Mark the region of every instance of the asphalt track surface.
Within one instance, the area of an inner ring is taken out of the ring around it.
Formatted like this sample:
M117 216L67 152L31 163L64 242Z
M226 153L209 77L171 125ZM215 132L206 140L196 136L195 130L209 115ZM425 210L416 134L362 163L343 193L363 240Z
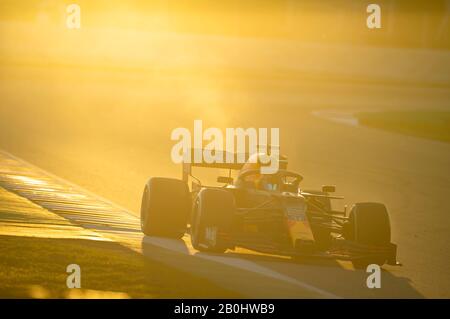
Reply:
M71 213L65 216L79 223L84 227L106 232L117 227L124 231L118 240L147 255L205 276L249 297L287 297L292 298L315 297L385 297L389 298L406 297L448 297L448 245L445 239L448 228L448 204L444 199L448 191L448 177L444 174L449 166L449 147L445 144L400 136L369 129L330 124L320 119L315 124L322 124L321 129L331 128L348 135L339 140L354 143L359 140L360 145L364 145L364 138L385 137L382 146L375 142L375 148L366 150L369 154L347 154L350 158L355 157L364 162L355 167L345 166L334 172L323 170L333 161L340 161L344 153L335 152L332 159L324 157L317 163L310 164L320 172L318 179L336 180L350 176L350 181L344 184L350 191L352 182L365 185L352 197L356 200L362 199L384 201L392 213L393 241L399 245L399 260L405 265L401 267L384 266L381 289L367 289L365 282L367 273L354 270L348 262L309 260L300 263L276 256L261 255L245 250L239 250L220 256L196 253L191 247L187 236L184 243L161 239L143 237L139 230L138 218L130 216L130 210L118 209L117 205L102 207L95 195L91 204L100 212L100 217L95 213L85 212L82 217L88 220L74 218ZM401 166L389 167L386 163L402 161ZM428 188L420 187L423 182L427 182ZM90 225L99 219L101 225ZM180 255L194 258L180 259ZM398 158L400 148L403 158ZM383 155L376 152L383 148ZM440 154L437 158L431 154ZM358 130L355 135L351 130ZM429 164L424 167L420 163ZM311 122L317 121L311 117Z
M101 51L84 50L86 56L78 57L69 44L75 39L54 33L55 46L41 46L38 53L28 60L27 40L16 52L12 48L18 39L33 40L28 28L13 25L3 28L5 36L1 43L5 58L0 66L0 148L45 170L91 192L93 205L102 206L105 198L114 203L109 212L102 211L106 228L122 222L133 229L119 239L152 258L157 258L245 290L244 295L252 297L382 297L393 298L450 297L450 244L450 205L448 199L450 192L450 148L449 144L361 127L341 124L311 115L312 111L326 109L341 111L432 109L450 109L449 56L447 52L367 49L301 46L273 41L188 37L178 41L158 36L152 39L150 47L140 47L128 33L114 33L114 44L125 46L111 51L106 38L101 33L83 38L82 45L88 47L100 39L106 43ZM196 253L190 247L188 238L182 243L144 237L138 228L138 214L143 186L150 176L180 177L181 168L171 162L171 131L178 127L192 128L194 119L203 119L206 127L280 127L282 152L289 157L289 168L304 175L303 187L309 189L326 184L337 184L337 194L347 198L336 207L356 202L369 201L384 202L390 211L393 241L398 245L398 258L403 267L383 266L382 289L367 289L365 271L355 271L349 262L311 260L295 263L285 258L240 250L217 256ZM125 50L128 38L133 44L130 54L141 53L133 58L107 55ZM112 62L113 67L101 65L105 61ZM82 215L91 221L96 215ZM182 51L183 59L174 59ZM74 55L63 56L63 50ZM181 263L180 254L187 257Z
M250 252L239 249L235 252L222 255L199 253L192 248L188 234L181 240L176 240L144 236L140 231L139 220L129 211L71 183L42 170L6 152L0 152L0 186L30 200L41 207L62 217L90 232L88 237L98 240L112 240L149 257L201 275L226 288L238 292L244 296L255 298L340 298L343 297L329 291L336 289L328 286L324 287L316 282L310 282L297 264L280 257L265 255L256 256ZM341 278L342 274L335 273L335 280L356 280L365 281L364 272L353 272L351 279ZM346 295L346 297L381 297L376 294L363 294L359 293L354 295ZM79 236L78 231L66 229L66 237L74 233ZM325 268L323 272L328 273L331 268ZM33 219L30 217L30 228Z

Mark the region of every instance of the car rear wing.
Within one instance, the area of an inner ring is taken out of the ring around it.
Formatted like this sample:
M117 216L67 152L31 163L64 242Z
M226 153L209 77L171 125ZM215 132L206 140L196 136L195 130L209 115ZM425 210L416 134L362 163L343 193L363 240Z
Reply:
M182 162L182 181L188 181L189 176L192 176L192 167L214 168L219 169L226 169L230 171L235 170L239 170L243 167L245 163L249 158L251 154L249 153L236 153L224 151L216 151L223 156L220 157L224 159L224 162L219 162L208 163L204 161L198 162L193 161L189 162ZM287 169L287 165L288 161L286 156L280 155L279 158L279 165L280 169ZM191 154L190 158L194 160L194 154L197 150L203 153L204 149L190 149Z

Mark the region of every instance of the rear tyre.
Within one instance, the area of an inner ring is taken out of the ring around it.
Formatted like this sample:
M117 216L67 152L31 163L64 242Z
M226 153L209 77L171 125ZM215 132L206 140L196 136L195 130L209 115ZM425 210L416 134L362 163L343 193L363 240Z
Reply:
M344 235L346 239L362 244L372 246L386 246L390 244L391 240L391 231L389 217L387 210L384 204L378 203L358 203L353 205L350 212L348 223L346 227ZM386 263L387 258L383 257L368 257L352 261L355 268L365 268L370 264L377 264L381 266Z
M200 251L223 253L226 249L231 247L229 240L225 237L231 230L233 218L236 210L234 195L228 191L217 189L209 189L207 188L200 191L194 204L191 225L191 238L193 247Z
M168 178L155 178L150 179L146 185L143 193L141 207L141 228L144 234L150 236L156 236L172 238L180 238L184 235L191 206L191 198L187 184L180 180Z

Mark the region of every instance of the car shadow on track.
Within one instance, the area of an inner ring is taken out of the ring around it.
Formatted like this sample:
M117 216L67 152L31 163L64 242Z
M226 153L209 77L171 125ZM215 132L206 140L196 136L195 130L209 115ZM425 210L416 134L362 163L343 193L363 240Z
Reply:
M246 265L254 265L259 269L265 269L269 271L318 288L343 298L424 298L412 285L410 280L399 275L396 267L388 266L383 266L381 273L381 288L370 289L367 285L367 279L370 274L363 270L355 270L350 262L344 262L332 259L314 258L293 259L289 257L255 253L251 250L239 249L221 254L198 252L193 249L187 235L181 240L167 239L147 236L143 238L142 247L144 255L172 264L176 264L186 271L194 271L201 275L219 277L223 276L218 268L212 265L218 263L232 265L237 260L245 261ZM235 276L242 271L237 267L233 273L227 272L227 276Z
M424 298L424 296L413 287L410 279L399 275L397 266L384 265L381 269L380 280L381 278L381 288L368 288L367 283L367 279L371 274L365 270L355 269L349 261L341 261L333 259L316 257L306 257L299 259L294 259L283 256L277 256L262 254L257 254L242 252L226 252L226 256L250 260L265 267L314 286L331 292L339 296L346 298Z

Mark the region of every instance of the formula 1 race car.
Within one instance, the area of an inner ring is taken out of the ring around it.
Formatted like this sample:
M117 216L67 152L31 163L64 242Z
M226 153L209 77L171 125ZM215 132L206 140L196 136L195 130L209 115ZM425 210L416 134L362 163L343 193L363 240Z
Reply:
M302 190L299 186L303 176L287 170L287 157L279 156L280 168L277 173L269 175L261 174L259 160L248 160L244 164L231 163L197 164L183 163L183 175L182 180L158 177L150 178L144 189L141 208L141 228L145 235L175 238L181 238L187 231L190 235L193 247L199 251L221 253L238 246L265 253L298 257L322 257L346 260L351 260L356 268L361 268L371 264L384 264L397 265L396 254L397 246L391 242L391 233L389 217L386 207L380 203L367 202L354 204L349 211L333 211L330 200L343 198L329 195L335 191L335 186L323 186L321 190ZM228 169L231 173L226 177L218 177L217 181L225 185L221 187L206 186L190 173L193 166ZM232 170L238 170L238 176L235 181L231 177ZM192 178L191 191L187 184Z

